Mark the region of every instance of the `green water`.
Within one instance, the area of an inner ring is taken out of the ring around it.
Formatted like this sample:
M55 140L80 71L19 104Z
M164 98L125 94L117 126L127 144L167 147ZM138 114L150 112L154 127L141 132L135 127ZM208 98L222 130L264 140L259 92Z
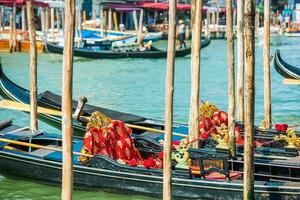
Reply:
M74 58L74 100L83 95L87 96L89 103L108 108L154 118L164 118L164 89L166 65L166 59L130 59L96 60ZM208 100L213 102L221 109L227 110L227 59L226 40L214 40L207 48L203 49L201 57L201 100ZM299 85L283 85L282 80L273 67L272 62L272 113L274 122L285 122L291 124L300 122L300 116ZM60 188L1 174L0 179L0 199L60 199ZM188 117L190 90L190 57L176 59L174 109L174 117L176 121L187 122ZM60 95L62 56L53 54L41 54L38 58L38 92L49 90ZM29 88L29 54L17 53L15 54L0 54L5 73L15 82L25 88ZM293 38L277 37L272 39L272 55L277 48L281 50L283 58L292 65L299 66L300 38ZM256 123L260 122L263 117L263 77L262 42L256 41ZM74 195L75 199L152 199L148 197L134 195L114 194L110 192L99 191L97 192L75 191ZM16 124L29 126L29 115L16 111L0 110L0 119L13 118ZM58 131L41 122L39 128L49 131ZM159 46L166 46L165 42L161 42Z

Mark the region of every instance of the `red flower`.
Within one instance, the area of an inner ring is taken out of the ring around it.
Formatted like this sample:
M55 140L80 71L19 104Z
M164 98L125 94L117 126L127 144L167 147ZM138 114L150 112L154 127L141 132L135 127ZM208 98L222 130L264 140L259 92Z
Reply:
M275 123L275 130L278 132L286 132L288 127L288 125L286 124L281 124L277 123L276 125Z
M282 124L282 125L281 129L282 127L281 131L283 132L286 132L288 128L288 125L286 124Z

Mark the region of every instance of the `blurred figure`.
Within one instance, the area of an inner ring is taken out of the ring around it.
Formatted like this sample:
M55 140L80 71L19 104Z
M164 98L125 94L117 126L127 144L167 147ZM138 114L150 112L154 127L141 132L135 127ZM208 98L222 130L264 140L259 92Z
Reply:
M144 24L142 28L142 32L143 34L147 34L148 32L148 30L145 24Z
M125 25L123 24L119 24L119 29L121 32L125 32L126 30Z
M185 41L185 30L186 28L183 20L179 20L178 24L179 24L178 30L178 34L180 45L179 49L180 48L181 50L182 46L184 46L185 49L186 47L186 45L184 39Z

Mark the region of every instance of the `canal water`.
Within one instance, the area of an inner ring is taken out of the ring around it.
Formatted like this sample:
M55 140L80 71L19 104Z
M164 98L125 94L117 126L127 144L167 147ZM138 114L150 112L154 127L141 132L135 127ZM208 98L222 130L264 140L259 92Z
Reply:
M77 99L83 95L87 97L90 104L153 118L163 119L164 115L164 102L166 59L131 59L93 60L74 57L74 77L73 98ZM202 50L201 61L201 100L210 101L217 105L220 109L227 110L228 103L227 88L227 48L225 40L213 40L209 46ZM271 67L272 91L272 112L273 122L279 122L293 124L300 122L300 104L299 97L300 93L299 86L282 84L283 78L275 71L272 60ZM46 185L29 180L17 178L0 172L0 199L60 199L60 187ZM182 122L187 122L188 118L190 91L190 57L176 58L175 79L174 114L175 121ZM38 93L47 90L60 94L61 87L62 56L53 54L39 54L38 59ZM2 53L0 57L5 72L15 83L29 89L29 55L24 53L6 54ZM284 59L292 65L299 66L300 60L300 38L289 38L277 36L271 39L271 51L273 55L276 49L280 49ZM256 97L255 120L257 124L263 119L263 41L257 38L256 45ZM90 192L78 190L74 192L74 199L150 199L152 198L133 194L125 195L104 191ZM0 109L0 120L12 118L16 124L29 126L29 116L21 112ZM57 130L39 121L39 128L51 132L57 132ZM162 48L166 48L166 41L156 44Z

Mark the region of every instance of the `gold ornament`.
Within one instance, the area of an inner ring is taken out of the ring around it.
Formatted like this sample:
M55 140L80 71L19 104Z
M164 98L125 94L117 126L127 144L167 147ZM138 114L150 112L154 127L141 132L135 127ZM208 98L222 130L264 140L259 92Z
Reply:
M217 134L212 134L212 136L213 140L214 140L218 142L218 146L217 144L216 148L225 149L229 149L229 131L227 126L223 123L220 127L217 127L219 133Z
M111 119L105 116L105 115L98 111L94 111L89 119L89 123L88 121L86 128L88 131L91 128L103 128L107 127L107 125L111 123Z
M180 143L175 152L172 153L172 159L174 159L177 163L177 165L175 167L179 169L189 169L191 164L191 160L189 158L189 154L188 150L190 147L190 145L187 138L184 138Z
M212 117L214 113L215 112L219 110L215 105L210 102L206 102L202 101L200 107L199 114L200 112L200 118L208 117Z
M288 129L286 133L286 135L280 134L279 136L275 136L274 139L275 140L283 140L287 142L289 144L285 147L288 148L298 148L296 149L300 150L300 137L297 137L296 133L294 129Z
M262 120L259 125L260 130L261 129L265 129L263 130L268 129L267 126L267 124L265 120Z

